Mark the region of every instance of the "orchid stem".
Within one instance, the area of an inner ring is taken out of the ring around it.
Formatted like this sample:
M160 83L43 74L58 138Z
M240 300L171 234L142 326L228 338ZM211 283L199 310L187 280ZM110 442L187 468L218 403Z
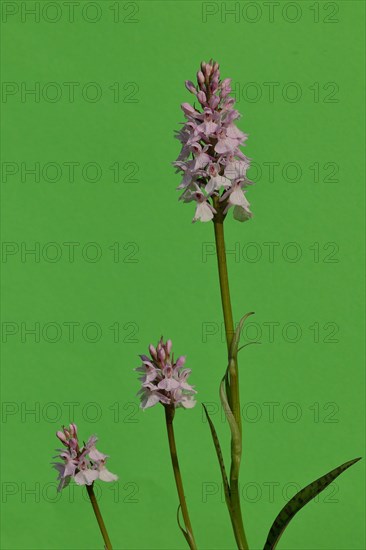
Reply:
M214 219L214 226L220 285L221 297L225 328L227 346L229 358L233 360L234 368L230 370L230 382L227 386L228 400L239 430L242 435L242 429L240 407L239 380L237 352L233 358L231 355L231 346L234 335L234 326L231 302L227 266L223 223L224 217L218 208L217 213ZM230 499L231 505L229 509L235 537L239 550L248 550L248 545L243 524L238 483L239 483L238 476L232 462L230 477Z
M88 494L100 529L105 545L105 550L112 550L112 547L107 530L102 517L100 510L93 488L93 484L86 486Z
M168 436L169 446L173 469L180 505L184 521L186 532L183 531L188 544L191 550L197 550L196 542L195 541L187 507L181 475L180 470L174 434L173 422L175 411L174 406L164 406L166 419L167 432Z

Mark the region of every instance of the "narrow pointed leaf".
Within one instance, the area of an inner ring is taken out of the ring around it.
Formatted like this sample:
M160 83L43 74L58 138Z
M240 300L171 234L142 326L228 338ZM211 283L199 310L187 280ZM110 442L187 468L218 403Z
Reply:
M181 507L180 503L178 506L177 513L177 521L178 525L184 536L189 546L191 547L191 537L188 531L184 529L180 522L179 514Z
M244 348L250 345L255 344L261 344L261 342L257 341L252 341L254 342L249 342L243 345L239 348L238 349L237 351L239 352L240 351Z
M225 390L227 399L230 409L232 409L231 395L231 391L230 384L229 376L226 376L225 379Z
M221 382L220 387L220 397L223 408L230 427L232 437L231 454L232 459L231 478L235 478L238 479L242 450L242 441L240 431L234 416L227 399L226 391L225 391L227 380L233 359L229 360L229 365Z
M237 354L240 337L243 326L246 319L250 316L254 314L254 312L249 312L241 318L235 331L230 350L230 358L233 358Z
M209 425L211 432L212 437L219 463L223 482L225 497L227 502L230 503L230 491L229 484L226 472L225 465L220 444L214 425L208 413L206 406L203 403L203 406Z
M274 550L276 547L285 529L297 512L321 492L342 473L351 466L360 460L360 458L356 458L341 465L310 484L297 493L285 506L277 516L269 532L264 548L264 550Z

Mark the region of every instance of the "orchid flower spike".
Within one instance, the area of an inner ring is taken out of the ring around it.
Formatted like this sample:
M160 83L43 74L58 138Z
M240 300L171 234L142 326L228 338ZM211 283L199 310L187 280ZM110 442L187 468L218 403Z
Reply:
M198 392L187 382L187 380L192 370L184 368L185 360L185 356L179 356L175 361L172 352L172 343L169 339L165 344L162 337L155 348L151 343L149 349L150 357L146 355L141 355L142 365L134 370L140 373L141 388L138 393L141 399L141 409L149 408L160 402L164 405L173 405L176 407L193 408L196 403L193 395Z
M203 61L197 74L197 85L190 81L186 81L186 87L195 97L201 108L185 103L181 105L186 121L176 136L183 146L177 159L173 164L183 175L182 183L177 188L184 191L180 198L185 202L195 201L196 209L193 221L199 220L205 222L212 220L217 212L216 208L220 209L223 217L233 205L235 219L245 221L252 217L248 201L245 196L246 189L252 182L247 179L246 174L251 162L240 150L248 136L236 127L235 121L240 118L240 114L234 107L235 99L231 96L231 79L220 80L220 70L217 62L210 60L209 64Z
M98 438L94 435L88 438L87 443L81 446L78 440L77 427L74 423L67 428L65 427L61 430L57 431L56 435L65 448L63 449L56 449L60 452L55 458L61 459L61 462L56 462L52 463L54 467L58 472L58 478L59 482L58 491L60 491L69 484L72 478L78 485L92 485L95 480L99 479L103 481L110 482L114 481L118 479L116 475L108 471L105 465L108 456L97 450L95 446Z

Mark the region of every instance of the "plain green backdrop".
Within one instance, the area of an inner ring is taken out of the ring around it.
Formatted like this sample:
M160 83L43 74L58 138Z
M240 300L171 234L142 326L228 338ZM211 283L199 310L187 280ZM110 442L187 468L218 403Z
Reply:
M250 174L256 182L248 194L255 217L243 226L228 216L226 227L232 295L236 319L251 309L257 314L242 337L263 342L242 352L240 367L244 426L244 458L241 474L242 503L251 549L261 549L275 515L296 490L345 461L364 454L363 287L364 148L363 119L364 2L358 1L316 2L142 2L30 2L2 2L2 190L3 206L2 400L2 549L102 549L102 542L84 491L76 486L56 496L55 474L50 465L57 443L54 433L63 423L76 422L84 439L94 432L100 437L99 449L111 455L109 468L120 476L116 486L101 485L100 505L115 549L176 550L187 547L175 521L177 504L161 406L142 413L138 408L137 356L162 335L172 338L176 353L186 354L200 403L191 411L179 410L176 417L177 442L190 513L199 549L234 549L234 543L220 485L220 476L207 424L203 420L200 402L208 402L227 456L229 430L218 409L218 385L226 365L212 224L192 224L193 206L177 202L179 178L171 165L180 148L172 133L183 119L179 104L190 99L183 80L193 79L201 59L217 58L223 77L232 77L242 117L239 126L249 134L246 152L254 161ZM293 520L280 543L281 550L365 550L363 496L364 462L359 462Z

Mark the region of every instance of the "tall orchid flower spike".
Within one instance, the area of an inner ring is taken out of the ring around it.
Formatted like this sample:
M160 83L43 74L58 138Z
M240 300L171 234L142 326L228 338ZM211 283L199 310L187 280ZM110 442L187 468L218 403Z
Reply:
M159 403L164 406L169 447L179 501L178 514L177 514L179 526L191 550L197 550L187 506L177 453L173 424L176 408L192 409L196 403L195 398L196 390L187 381L192 370L185 368L186 356L180 356L175 360L172 351L172 341L168 339L165 343L162 337L155 348L151 343L149 349L149 356L141 354L142 365L134 370L140 373L139 379L142 385L138 393L141 400L141 408L145 410ZM185 529L179 522L179 512L181 508Z
M59 458L62 462L54 462L53 465L58 472L58 478L59 482L58 491L62 491L70 482L72 478L77 485L85 485L107 550L113 549L94 493L93 486L94 482L98 479L107 482L117 481L118 477L110 472L106 467L106 463L108 455L102 453L96 449L97 436L90 436L86 444L80 445L78 438L78 432L76 424L72 423L68 428L64 427L55 434L65 447L64 449L58 449L59 453L55 458Z
M220 80L219 65L212 61L208 63L202 63L197 75L197 86L190 81L186 81L186 88L194 95L201 108L194 107L188 103L183 103L181 107L186 119L183 127L176 135L182 146L178 159L172 164L184 175L178 189L184 191L181 197L185 202L196 201L196 211L193 221L199 220L205 222L213 220L215 214L219 217L226 214L230 207L234 205L234 218L240 221L245 221L252 217L248 201L245 196L246 188L252 183L245 177L251 161L240 150L248 136L240 130L235 123L241 116L234 108L235 99L229 96L231 90L230 79Z
M213 221L215 234L222 305L224 318L229 368L227 372L225 387L222 394L224 409L227 415L231 432L231 465L229 478L227 477L216 432L212 433L220 463L225 491L226 501L232 524L235 538L239 549L248 550L248 544L242 518L239 488L239 471L241 459L242 439L237 348L233 350L234 327L227 270L223 223L229 210L233 207L235 220L246 221L252 217L249 203L245 195L248 187L251 183L246 176L251 160L240 151L248 136L235 125L241 116L234 107L235 99L231 96L231 78L220 80L220 71L218 63L212 60L208 63L202 62L197 75L197 86L190 81L186 82L187 90L195 96L195 106L185 103L181 106L186 119L183 127L176 135L182 146L178 159L173 163L178 172L183 173L183 179L178 188L184 191L180 198L185 202L196 201L196 210L193 221L199 220L203 222Z
M238 550L245 550L249 548L242 518L239 488L239 477L242 454L242 430L239 385L238 353L244 346L238 347L243 324L250 313L243 317L235 330L232 311L225 247L224 224L228 211L233 208L234 219L242 222L251 219L252 213L246 195L248 188L252 183L246 176L251 162L241 149L248 137L235 125L241 116L234 107L235 99L231 96L231 79L220 80L219 64L211 59L209 63L202 62L197 75L197 84L186 80L186 89L195 96L193 106L186 102L181 105L186 121L176 136L182 146L177 160L173 163L183 177L178 189L183 191L180 198L185 202L196 201L196 210L193 221L199 220L203 222L213 221L215 237L222 307L225 327L227 350L227 367L220 385L220 398L231 433L231 456L230 475L226 474L226 468L218 437L211 419L205 410L219 462L225 497ZM288 502L273 523L265 544L265 550L274 550L285 528L296 513L339 475L360 459L354 459L343 464L304 488ZM160 400L171 399L165 393ZM151 399L159 400L156 394Z

